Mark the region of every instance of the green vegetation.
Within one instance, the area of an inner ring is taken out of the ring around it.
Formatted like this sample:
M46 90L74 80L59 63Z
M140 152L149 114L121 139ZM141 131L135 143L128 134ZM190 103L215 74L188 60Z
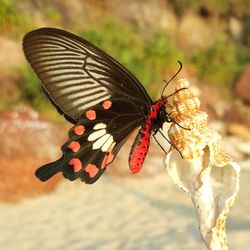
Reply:
M21 92L20 101L24 101L28 102L34 107L38 110L44 113L44 114L49 120L57 122L64 120L58 115L56 110L50 102L46 96L41 86L40 81L35 74L31 68L27 65L27 66L20 69L20 74L22 75L22 79L21 80L24 84L20 86L21 88Z
M245 19L243 30L244 41L246 45L247 44L248 46L248 54L250 54L250 19L249 17L246 21ZM249 10L250 8L250 2L249 4Z
M17 3L12 0L1 0L0 7L0 29L1 33L3 32L6 34L16 37L23 31L26 30L31 29L33 26L32 20L22 11L20 9Z
M170 77L178 68L177 60L183 60L183 53L180 51L175 43L163 33L157 33L151 37L145 37L137 31L132 29L130 25L112 20L108 20L103 26L95 27L91 27L80 32L80 35L102 49L130 70L143 84L149 91L154 89L154 85L157 85L159 90L163 84L164 77ZM154 98L158 97L158 93L150 93Z
M48 5L44 7L43 11L43 15L47 21L48 20L55 22L60 22L61 20L61 16L59 12L56 8L57 7L55 7L51 5Z
M231 86L236 75L239 71L239 62L240 58L238 58L238 50L239 50L235 44L229 41L226 37L222 36L222 37L217 38L211 46L196 54L190 59L195 65L198 71L198 76L201 81L205 81L210 82L215 84Z
M27 100L29 102L34 106L40 108L42 108L47 102L46 98L42 92L40 81L30 67L27 64L27 66L21 69L20 73L22 74L22 78L24 83L25 84L21 86L22 90L21 99Z
M16 10L12 1L10 0L3 0L1 1L0 16L0 26L1 28L7 25L15 25L18 21L18 14Z

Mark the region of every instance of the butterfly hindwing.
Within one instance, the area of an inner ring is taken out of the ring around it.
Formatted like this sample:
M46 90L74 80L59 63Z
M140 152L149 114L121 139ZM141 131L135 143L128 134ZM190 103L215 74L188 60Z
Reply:
M126 99L121 102L119 98L111 100L107 100L102 102L85 112L80 116L78 121L69 131L69 139L62 147L63 154L62 158L48 165L43 166L37 170L36 174L38 178L44 181L51 177L50 174L54 174L51 170L51 165L55 169L62 172L65 178L72 180L79 178L86 183L93 183L100 177L105 170L107 165L111 163L117 154L131 132L143 122L143 111L137 107L134 103Z

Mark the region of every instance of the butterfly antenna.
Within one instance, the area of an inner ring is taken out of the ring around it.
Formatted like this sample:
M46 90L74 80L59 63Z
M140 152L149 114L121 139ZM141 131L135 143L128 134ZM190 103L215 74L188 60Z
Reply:
M166 88L171 81L178 75L182 68L182 63L180 61L176 61L178 62L180 67L179 68L178 70L174 75L169 81L164 80L165 84L166 83L163 89L161 94L161 98L163 98L163 94Z
M161 99L165 102L169 97L170 97L174 95L180 91L187 89L189 88L186 87L182 87L184 88L181 88L177 90L173 93L169 95L164 97L163 95ZM170 105L169 102L168 105Z

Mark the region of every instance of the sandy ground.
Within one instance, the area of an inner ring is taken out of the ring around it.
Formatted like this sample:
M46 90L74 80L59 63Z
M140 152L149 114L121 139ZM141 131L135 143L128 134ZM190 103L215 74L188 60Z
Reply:
M189 197L173 185L164 170L160 159L153 159L146 162L144 167L155 173L156 167L158 173L150 176L135 176L121 178L113 177L108 175L104 176L94 185L86 185L80 182L73 182L63 181L53 193L29 199L17 204L0 204L0 250L23 250L34 249L39 250L56 249L75 250L79 249L100 250L155 249L166 249L170 250L189 249L206 249L201 240L197 224L196 215ZM241 182L241 190L228 220L227 228L230 250L249 250L250 242L250 204L248 190L248 184L250 177L250 159L240 163L242 167Z

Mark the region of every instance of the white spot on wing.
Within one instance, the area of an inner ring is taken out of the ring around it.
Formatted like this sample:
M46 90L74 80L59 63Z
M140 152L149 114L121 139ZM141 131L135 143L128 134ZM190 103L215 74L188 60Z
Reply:
M98 149L102 147L110 137L112 135L108 134L105 134L105 135L98 139L93 145L93 149Z
M104 129L100 129L102 130L99 130L95 132L93 132L93 133L89 135L88 140L89 141L93 141L101 137L106 134L106 130Z
M107 127L106 124L103 123L99 123L95 125L93 129L95 130L102 129Z
M113 137L111 134L105 133L107 132L105 128L107 127L107 125L103 123L97 123L94 127L93 129L98 131L96 131L92 133L88 136L88 141L95 141L92 146L93 150L97 149L101 149L102 152L107 152L110 147L114 141Z
M108 151L108 150L112 144L114 140L113 141L113 137L114 136L110 135L109 139L105 142L101 149L103 153L104 152Z

